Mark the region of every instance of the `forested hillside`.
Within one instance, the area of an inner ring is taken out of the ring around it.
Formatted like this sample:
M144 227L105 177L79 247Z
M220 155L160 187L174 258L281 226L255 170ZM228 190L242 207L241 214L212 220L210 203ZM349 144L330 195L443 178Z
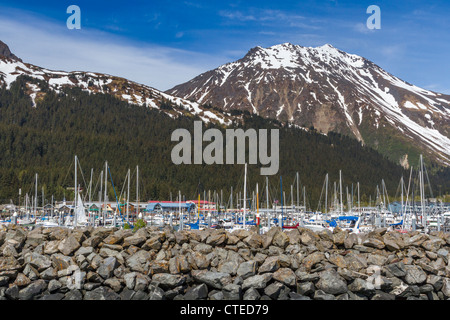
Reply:
M64 196L69 200L72 194L69 188L73 187L74 179L73 165L74 155L78 156L83 172L78 181L86 189L92 167L94 171L93 185L98 187L93 193L95 200L99 191L98 178L106 160L109 164L117 195L121 192L128 167L133 173L139 164L140 200L159 199L169 199L170 193L175 197L179 191L189 199L195 198L205 190L223 190L224 199L228 199L231 185L235 192L242 191L244 165L174 165L171 160L171 150L177 144L171 141L171 133L178 128L188 128L192 133L194 117L179 117L174 119L158 110L128 104L106 94L90 94L78 89L67 89L59 94L47 89L45 82L20 76L9 88L0 88L0 202L5 203L12 199L17 204L19 188L22 188L22 198L26 192L34 194L33 182L36 172L39 176L39 198L43 186L47 202L53 194L56 200L61 200ZM326 172L330 176L329 194L342 169L344 188L360 183L362 200L374 199L376 188L384 180L390 193L395 194L401 176L408 177L409 173L368 147L364 147L354 139L334 133L326 135L300 129L283 127L278 121L264 119L245 112L236 112L237 126L244 128L280 128L280 169L278 175L268 177L272 198L279 199L279 182L281 174L286 197L290 198L290 187L298 170L300 177L300 187L306 186L307 204L316 210ZM450 174L447 170L436 176L431 177L434 191L444 193L449 191ZM249 165L249 197L257 182L261 191L265 181L257 165ZM26 82L32 82L40 86L41 90L36 99L36 108L26 93ZM135 172L132 178L131 200L135 198ZM114 193L110 185L109 199L114 199ZM169 102L165 107L178 108Z

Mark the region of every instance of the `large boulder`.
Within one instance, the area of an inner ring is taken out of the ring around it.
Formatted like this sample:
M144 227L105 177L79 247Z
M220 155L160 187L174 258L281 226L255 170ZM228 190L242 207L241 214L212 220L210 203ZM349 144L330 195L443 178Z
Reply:
M330 269L324 271L320 273L320 280L316 283L316 287L326 293L334 295L345 293L348 291L347 283L334 269Z
M240 264L238 269L237 270L236 274L241 277L245 280L247 278L256 274L257 268L257 262L255 261L249 260L251 261L246 261Z
M58 246L58 250L63 254L67 256L71 255L74 252L80 247L80 243L76 240L76 238L71 235L61 241Z
M23 289L19 291L18 296L19 300L30 300L35 296L43 292L47 287L47 283L43 280L40 279L33 282Z
M273 279L282 283L286 285L286 286L293 287L296 285L296 277L294 272L289 268L281 268L279 269L273 273Z
M220 290L226 285L232 283L232 279L230 275L231 274L226 273L216 272L204 270L192 270L191 274L194 279L198 282L203 283L207 285L212 288Z
M109 257L105 259L104 259L100 266L97 270L97 272L102 278L106 280L112 276L114 271L118 266L119 265L116 258L114 257Z
M153 275L152 279L152 283L154 282L159 284L160 287L165 290L172 289L185 284L186 280L186 277L182 275L176 275L165 273L160 273L162 274L157 274Z
M244 280L242 284L242 289L245 290L249 288L262 289L264 289L267 285L272 279L274 274L270 273L264 273L264 274L252 276Z
M110 288L105 286L101 286L91 291L87 291L84 296L84 300L119 300L120 298L121 297Z

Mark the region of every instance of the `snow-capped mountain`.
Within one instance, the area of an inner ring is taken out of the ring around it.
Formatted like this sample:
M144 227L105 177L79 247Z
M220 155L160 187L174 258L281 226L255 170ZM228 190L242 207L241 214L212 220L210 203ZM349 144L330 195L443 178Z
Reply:
M110 94L124 101L138 105L158 109L172 117L176 117L182 114L198 115L205 123L211 121L229 125L231 116L225 112L219 112L215 110L206 109L198 103L185 100L181 98L170 95L148 86L131 81L123 78L95 72L83 72L79 71L71 72L50 70L24 62L11 53L7 45L0 41L0 86L4 85L9 89L12 83L21 75L25 75L33 78L26 85L28 89L27 92L31 98L31 106L36 107L45 94L34 80L42 80L47 84L49 88L59 93L63 87L78 87L90 93L103 93ZM160 107L165 104L170 104L169 108Z
M372 62L362 57L339 50L328 44L315 48L305 47L285 43L268 48L256 47L252 49L241 59L221 66L216 69L206 72L187 82L170 89L166 93L221 108L227 111L234 109L246 110L259 115L308 128L312 126L322 132L336 131L354 136L363 143L369 145L408 167L408 157L423 153L442 164L450 165L450 96L423 89L408 83L390 74Z

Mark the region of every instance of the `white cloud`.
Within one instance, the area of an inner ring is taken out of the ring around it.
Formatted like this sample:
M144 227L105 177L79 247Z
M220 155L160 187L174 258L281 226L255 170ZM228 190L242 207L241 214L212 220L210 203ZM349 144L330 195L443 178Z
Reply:
M358 24L354 25L354 30L360 33L367 34L373 33L376 32L376 29L369 29L366 24L362 23L356 23Z
M21 17L0 15L0 39L8 45L13 53L25 62L53 70L98 72L123 77L136 82L148 85L160 90L167 90L221 64L220 57L211 57L205 54L144 43L135 42L104 32L89 29L82 26L80 30L67 30L65 20L59 24L54 21L50 21L23 13Z

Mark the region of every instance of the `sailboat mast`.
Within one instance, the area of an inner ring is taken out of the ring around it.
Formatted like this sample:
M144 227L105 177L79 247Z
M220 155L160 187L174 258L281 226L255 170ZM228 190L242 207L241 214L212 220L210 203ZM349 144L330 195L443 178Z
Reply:
M307 210L306 207L306 186L303 186L303 196L304 208L305 214Z
M291 185L291 207L295 206L294 205L293 192L293 185Z
M259 206L259 199L258 182L256 185L256 216L258 232L259 234L260 223Z
M78 192L77 175L77 156L75 155L75 175L75 182L74 180L75 186L75 192L74 209L74 225L76 228L77 224L77 198Z
M299 208L299 174L300 173L296 172L296 179L297 195L297 208Z
M127 204L126 208L127 214L127 223L129 223L129 202L130 186L130 169L128 169L128 173L127 190Z
M100 176L100 184L99 201L99 205L100 207L98 213L98 219L102 219L101 218L103 215L103 204L102 200L103 186L103 171L102 169ZM103 222L104 224L104 221Z
M358 200L358 214L360 218L361 215L360 199L360 189L359 180L357 183Z
M424 197L425 199L424 185L423 166L423 157L424 156L420 155L420 188L422 216L422 224L426 229L426 219L425 204Z
M244 181L244 197L243 214L243 226L245 230L246 224L245 226L246 220L245 222L246 216L246 191L247 173L247 163L245 163Z
M339 173L340 179L340 215L343 215L343 209L342 192L342 173L340 169Z
M325 214L327 214L327 206L328 190L328 172L326 175L325 185L326 183L325 190Z
M136 213L138 219L140 213L139 198L139 168L137 164L136 169L137 174L136 181L136 192L137 208Z
M230 208L232 211L233 207L233 188L231 185L230 198Z
M35 179L35 189L34 206L34 217L36 220L37 214L37 191L38 179L38 175L36 172Z
M105 163L105 172L104 179L105 177L104 184L104 215L103 213L104 219L104 225L106 226L107 207L107 183L108 169L108 165L106 160Z
M280 176L280 195L281 201L280 199L281 203L281 218L279 223L282 229L283 225L283 198L282 181L282 176Z

